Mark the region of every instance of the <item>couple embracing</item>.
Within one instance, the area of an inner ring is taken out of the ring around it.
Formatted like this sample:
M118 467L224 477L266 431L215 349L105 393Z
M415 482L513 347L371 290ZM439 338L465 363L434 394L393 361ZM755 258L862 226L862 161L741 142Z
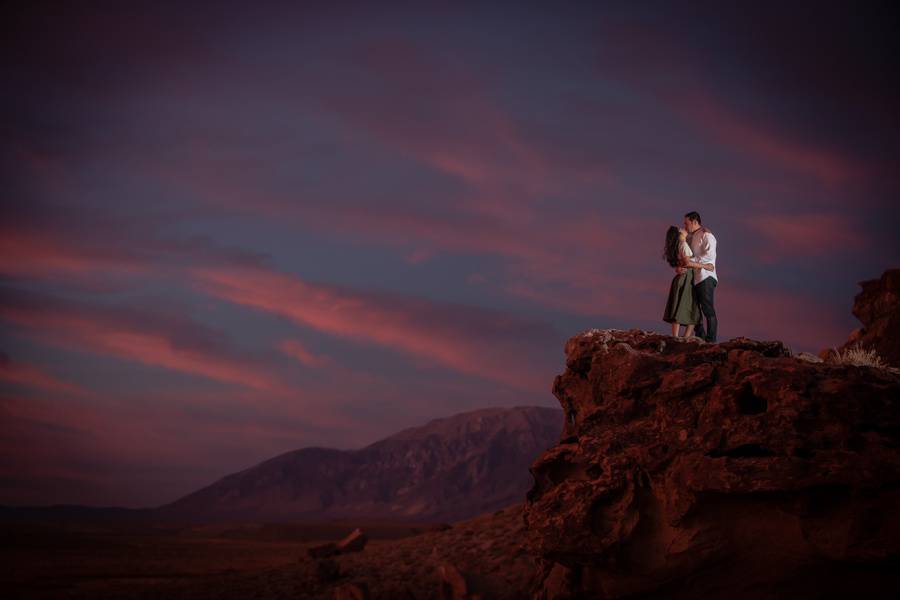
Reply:
M685 325L685 337L696 336L712 343L716 342L717 322L714 304L714 291L717 285L717 275L715 270L716 252L716 239L710 230L702 225L700 215L696 212L688 212L684 218L684 229L670 226L666 235L664 258L675 271L664 313L663 320L671 324L673 336L678 336L680 326ZM706 332L703 323L704 317L706 321Z

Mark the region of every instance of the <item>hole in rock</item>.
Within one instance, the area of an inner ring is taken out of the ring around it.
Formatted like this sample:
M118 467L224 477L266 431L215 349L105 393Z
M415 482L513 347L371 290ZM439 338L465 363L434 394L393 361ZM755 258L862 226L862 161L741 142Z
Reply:
M713 450L706 453L707 456L716 458L721 457L746 458L757 457L767 457L776 455L773 451L757 443L751 443L749 444L743 444L730 449L722 450Z
M767 411L767 402L766 398L757 395L753 390L752 386L748 381L742 388L737 398L737 406L738 410L741 414L748 415L759 414Z
M585 468L581 464L569 462L565 459L561 459L550 464L545 473L546 478L554 485L558 485L567 480L581 480L586 478Z
M793 456L804 459L812 459L815 453L813 450L806 448L800 447L796 447L793 452Z
M596 535L603 536L613 530L620 521L621 517L620 511L616 509L616 505L624 494L624 488L615 488L606 490L594 498L587 512L587 519L591 532Z
M863 450L866 445L866 441L864 436L858 433L854 433L850 435L846 442L846 448L852 451L859 452Z

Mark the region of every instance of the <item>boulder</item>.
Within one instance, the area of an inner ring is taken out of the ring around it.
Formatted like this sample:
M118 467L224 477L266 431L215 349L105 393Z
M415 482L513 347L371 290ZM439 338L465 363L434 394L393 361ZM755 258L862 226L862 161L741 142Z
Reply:
M315 559L333 556L339 554L338 546L333 542L329 542L327 543L311 547L307 551L309 556Z
M357 528L341 540L337 542L329 542L311 547L307 551L309 556L316 559L329 557L363 550L367 542L367 537L361 528Z
M336 544L336 547L339 553L346 553L362 551L367 542L367 535L359 528L357 528Z

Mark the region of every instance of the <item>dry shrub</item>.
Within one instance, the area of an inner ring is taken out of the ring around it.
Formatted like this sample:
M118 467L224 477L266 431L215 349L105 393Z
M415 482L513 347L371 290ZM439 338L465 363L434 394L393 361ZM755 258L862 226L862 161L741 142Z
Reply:
M874 349L866 349L858 344L843 350L832 350L829 362L845 365L864 366L874 367L883 369L889 367L883 361Z

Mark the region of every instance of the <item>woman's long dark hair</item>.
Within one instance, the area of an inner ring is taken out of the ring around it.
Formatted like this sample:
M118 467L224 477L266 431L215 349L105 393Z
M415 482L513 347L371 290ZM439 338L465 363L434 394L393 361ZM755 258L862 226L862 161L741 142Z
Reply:
M679 251L679 229L674 226L670 226L667 231L666 236L663 257L671 267L678 267L681 263Z

